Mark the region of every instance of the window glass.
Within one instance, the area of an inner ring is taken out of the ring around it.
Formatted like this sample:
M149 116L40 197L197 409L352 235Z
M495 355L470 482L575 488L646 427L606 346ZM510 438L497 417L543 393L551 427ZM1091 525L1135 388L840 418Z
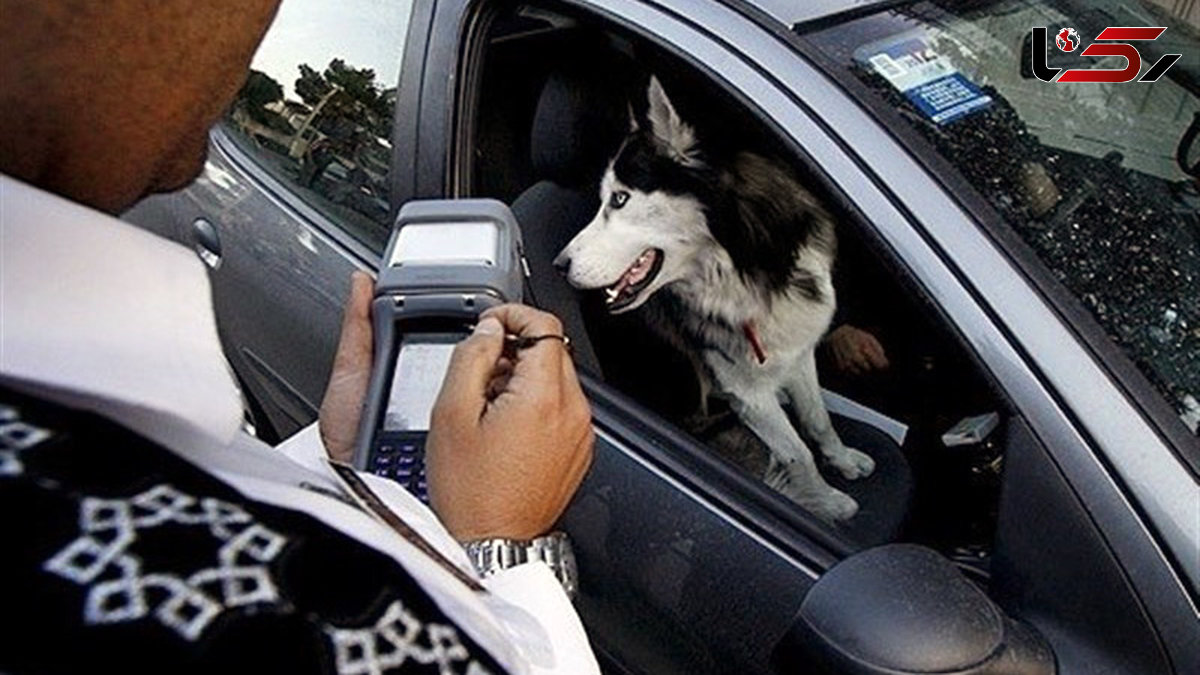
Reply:
M1194 432L1200 417L1200 197L1194 175L1196 148L1186 152L1188 130L1200 123L1200 100L1196 99L1200 45L1196 28L1173 20L1158 6L1122 0L1083 10L1068 2L1008 0L992 3L915 2L808 34L808 39L843 66L932 145L989 202L1140 368ZM1159 40L1137 42L1143 77L1164 54L1184 55L1156 82L1100 83L1045 82L1034 76L1033 57L1045 53L1048 68L1124 69L1124 56L1086 57L1079 55L1106 26L1168 26ZM1046 27L1046 44L1033 44L1033 27Z
M236 142L258 159L261 166L350 234L379 252L383 250L389 228L391 135L400 66L411 9L411 0L349 0L332 4L320 0L285 0L253 61L251 72L227 115L224 126Z

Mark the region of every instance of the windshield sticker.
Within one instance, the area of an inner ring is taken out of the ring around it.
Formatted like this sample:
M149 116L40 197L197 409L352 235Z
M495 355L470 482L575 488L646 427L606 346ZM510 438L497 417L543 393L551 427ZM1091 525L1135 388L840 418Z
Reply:
M984 93L953 66L946 57L935 52L923 37L910 35L889 44L875 45L860 51L858 60L879 74L904 95L925 115L939 125L944 124L987 107L992 103L992 98Z

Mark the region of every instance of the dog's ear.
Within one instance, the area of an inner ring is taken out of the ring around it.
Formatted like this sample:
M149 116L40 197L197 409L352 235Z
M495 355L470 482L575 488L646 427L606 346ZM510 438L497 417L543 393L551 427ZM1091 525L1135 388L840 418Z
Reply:
M673 160L685 165L700 165L698 145L693 128L682 121L669 100L658 78L652 75L648 87L648 117L651 133L667 147Z
M628 131L629 134L633 134L639 131L639 125L631 102L626 101L627 105Z

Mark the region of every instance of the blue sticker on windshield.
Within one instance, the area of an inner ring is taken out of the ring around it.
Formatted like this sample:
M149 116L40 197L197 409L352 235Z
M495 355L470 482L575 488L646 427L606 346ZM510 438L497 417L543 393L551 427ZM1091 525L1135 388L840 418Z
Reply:
M907 98L936 123L943 124L968 114L990 104L992 100L958 72L915 87L904 92Z
M856 57L879 74L904 95L923 113L937 124L944 124L989 106L993 100L950 64L948 59L933 50L923 36L909 34L888 43L876 43L856 51Z

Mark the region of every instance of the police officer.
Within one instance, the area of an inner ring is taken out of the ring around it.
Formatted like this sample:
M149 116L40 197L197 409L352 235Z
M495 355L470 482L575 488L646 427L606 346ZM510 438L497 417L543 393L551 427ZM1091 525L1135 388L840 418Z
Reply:
M0 7L0 368L0 625L0 672L72 672L117 669L127 672L432 672L451 673L596 672L596 663L560 580L559 555L479 574L461 545L484 542L554 552L561 539L548 532L577 488L593 452L590 414L570 361L558 340L539 341L510 365L500 359L504 334L537 335L562 331L556 318L529 308L511 305L491 312L457 349L433 416L428 461L432 513L393 483L366 475L339 476L322 457L344 455L352 443L370 362L369 278L355 278L321 422L273 449L242 432L239 394L220 351L206 274L191 252L112 218L145 194L186 186L203 168L208 130L234 95L276 8L276 0L1 0Z

